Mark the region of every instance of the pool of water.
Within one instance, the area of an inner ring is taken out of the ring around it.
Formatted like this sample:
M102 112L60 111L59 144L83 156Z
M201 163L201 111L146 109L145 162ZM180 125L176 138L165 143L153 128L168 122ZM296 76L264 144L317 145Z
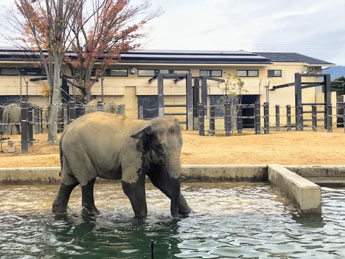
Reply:
M81 201L79 188L74 191L69 205L70 209L67 216L57 219L51 212L51 205L55 197L58 187L54 185L0 185L0 258L151 258L150 245L152 239L155 244L155 258L319 258L345 258L345 189L322 188L323 212L322 216L301 216L293 205L285 200L266 183L183 183L183 192L189 204L195 212L186 218L171 219L169 209L169 200L159 191L149 184L147 186L147 197L149 216L144 220L134 220L130 204L118 183L96 185L95 193L96 205L103 214L93 219L81 217Z

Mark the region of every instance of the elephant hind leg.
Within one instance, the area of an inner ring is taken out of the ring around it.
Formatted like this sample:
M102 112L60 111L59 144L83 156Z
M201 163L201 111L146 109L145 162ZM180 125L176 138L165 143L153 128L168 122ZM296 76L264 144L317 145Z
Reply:
M67 206L71 193L73 190L78 184L79 183L75 183L70 185L66 185L63 183L61 183L60 188L52 207L52 212L56 214L63 214L67 212Z
M88 215L95 215L100 214L100 213L96 207L95 205L94 198L94 184L96 179L94 179L90 181L85 185L81 187L82 189L82 213Z

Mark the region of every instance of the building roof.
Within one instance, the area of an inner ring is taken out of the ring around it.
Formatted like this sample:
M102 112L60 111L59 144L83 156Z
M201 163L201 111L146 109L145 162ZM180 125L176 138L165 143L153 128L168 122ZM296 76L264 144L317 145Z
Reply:
M121 59L120 63L165 63L188 64L257 64L259 65L272 64L272 62L289 62L306 63L312 65L333 65L335 64L296 53L270 52L250 52L241 50L237 51L214 51L208 50L204 51L194 50L136 50L121 54ZM39 57L39 53L28 50L3 48L0 48L0 61L37 61ZM73 53L68 55L73 58Z
M254 52L258 55L263 56L267 58L272 62L287 62L302 63L306 63L312 65L336 65L334 64L329 62L303 55L298 53L282 52Z

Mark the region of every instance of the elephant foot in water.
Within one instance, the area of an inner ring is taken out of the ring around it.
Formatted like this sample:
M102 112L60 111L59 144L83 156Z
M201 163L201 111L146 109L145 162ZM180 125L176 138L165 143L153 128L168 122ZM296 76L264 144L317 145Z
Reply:
M94 187L95 179L94 179L90 181L85 185L81 187L82 189L82 214L85 215L99 215L100 213L98 209L96 208L94 200Z
M52 212L55 214L66 214L67 212L67 206L72 190L79 184L77 183L70 185L66 185L62 183L61 183L59 191L55 200L54 201L52 208Z

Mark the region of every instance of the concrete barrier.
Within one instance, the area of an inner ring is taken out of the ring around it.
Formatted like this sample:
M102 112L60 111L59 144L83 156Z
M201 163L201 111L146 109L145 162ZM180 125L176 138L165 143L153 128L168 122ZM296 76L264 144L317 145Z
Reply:
M182 165L182 181L267 181L267 165ZM10 183L14 184L27 183L60 183L59 171L60 173L60 167L43 167L41 168L35 167L29 168L0 168L0 183ZM98 179L98 182L109 181L109 180Z
M302 213L321 213L321 190L319 186L284 167L279 165L268 165L268 178L271 185L277 188L284 194L295 202Z
M264 182L268 180L267 169L267 165L182 165L182 181L251 181L264 181Z

